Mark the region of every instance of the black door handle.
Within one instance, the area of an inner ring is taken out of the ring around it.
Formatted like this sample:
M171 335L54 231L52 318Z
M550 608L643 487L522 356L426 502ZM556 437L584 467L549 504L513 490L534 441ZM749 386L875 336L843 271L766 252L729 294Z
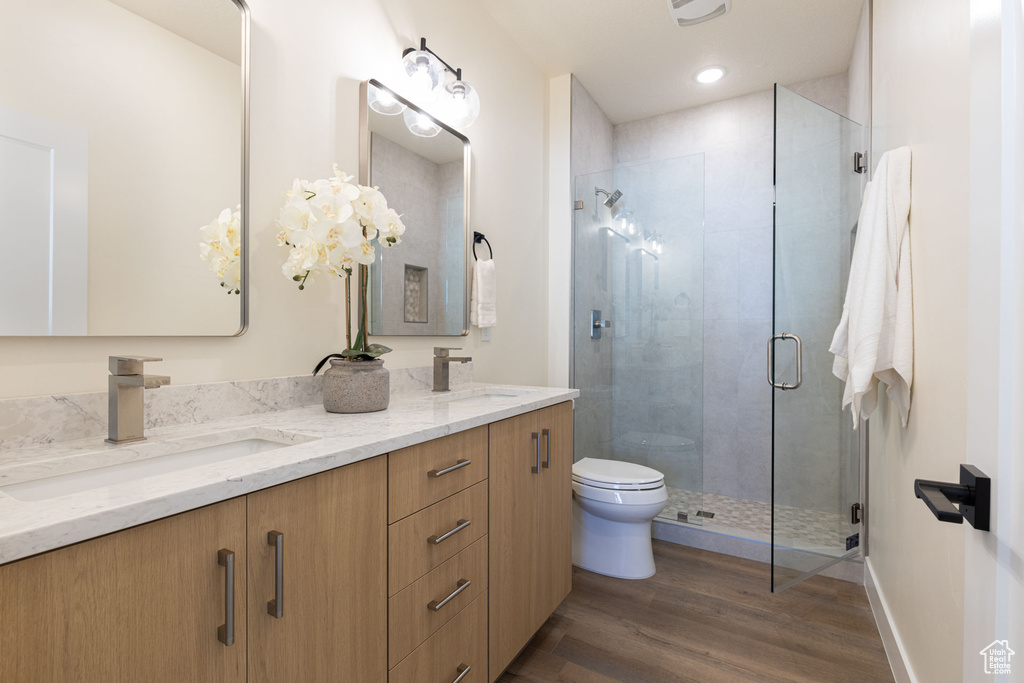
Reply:
M977 530L990 531L991 499L991 479L977 468L972 465L960 465L960 484L917 479L914 484L915 497L922 499L939 521L960 524L966 519Z

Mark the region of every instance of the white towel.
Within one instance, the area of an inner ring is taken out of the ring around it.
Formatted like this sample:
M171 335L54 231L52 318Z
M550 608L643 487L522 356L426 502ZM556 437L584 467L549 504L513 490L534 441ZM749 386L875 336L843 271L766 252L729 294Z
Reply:
M496 275L494 261L491 259L474 261L474 267L471 294L471 324L484 328L495 327L497 323L496 312Z
M900 413L904 428L908 425L913 369L913 319L909 224L908 220L911 197L911 151L907 146L885 153L879 162L874 178L867 186L860 214L846 297L841 319L830 348L834 356L833 374L846 382L842 406L852 405L853 424L856 430L860 418L870 416L877 404L877 387L879 379L887 385L887 394Z

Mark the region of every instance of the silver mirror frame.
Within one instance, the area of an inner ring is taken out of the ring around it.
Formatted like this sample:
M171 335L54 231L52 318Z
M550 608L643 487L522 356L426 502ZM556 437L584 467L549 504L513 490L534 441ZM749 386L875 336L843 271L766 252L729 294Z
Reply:
M250 276L250 189L249 185L250 167L250 61L251 12L245 0L232 0L239 9L241 16L241 51L242 127L241 154L240 217L241 229L240 308L240 327L233 336L237 337L243 335L249 328Z
M251 242L249 197L250 155L249 143L250 133L250 56L251 16L250 10L245 0L230 0L240 11L241 81L242 108L241 121L241 179L239 200L240 206L241 246L240 281L240 323L236 332L229 334L176 334L172 333L135 335L131 334L61 335L49 335L44 338L63 338L67 339L121 337L154 338L227 338L242 336L249 328L250 279L249 251ZM32 336L0 336L0 338L32 338Z
M471 145L467 137L375 79L370 79L360 83L359 183L369 186L371 177L368 90L370 85L387 92L406 107L428 118L445 131L463 142L464 185L464 280L463 329L460 335L409 334L400 336L434 337L439 336L467 336L469 332L472 260L472 238L473 232L471 224ZM366 286L372 294L372 283L363 279L369 280L369 266L360 277L360 286ZM364 316L363 303L360 302L358 316ZM395 335L376 335L380 336L397 336Z

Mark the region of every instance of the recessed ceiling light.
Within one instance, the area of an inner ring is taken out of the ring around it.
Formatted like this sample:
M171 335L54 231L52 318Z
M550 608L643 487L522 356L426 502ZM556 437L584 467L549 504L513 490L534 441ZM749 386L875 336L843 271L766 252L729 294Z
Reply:
M725 74L725 69L717 66L703 68L695 74L694 79L698 82L704 84L708 84L716 82L722 78Z

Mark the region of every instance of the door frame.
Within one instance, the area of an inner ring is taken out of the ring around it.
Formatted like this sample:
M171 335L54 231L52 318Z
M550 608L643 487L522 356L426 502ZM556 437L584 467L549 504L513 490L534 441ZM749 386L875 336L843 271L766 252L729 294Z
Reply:
M967 462L976 465L992 478L993 513L990 532L965 529L963 681L992 680L983 667L981 648L1001 639L1021 653L1010 660L1013 672L1024 672L1024 582L1015 568L1024 553L1024 527L1019 499L1024 488L1024 379L1024 120L1024 11L1019 0L972 0L970 6L971 69L970 74L970 211L968 269L968 339Z

